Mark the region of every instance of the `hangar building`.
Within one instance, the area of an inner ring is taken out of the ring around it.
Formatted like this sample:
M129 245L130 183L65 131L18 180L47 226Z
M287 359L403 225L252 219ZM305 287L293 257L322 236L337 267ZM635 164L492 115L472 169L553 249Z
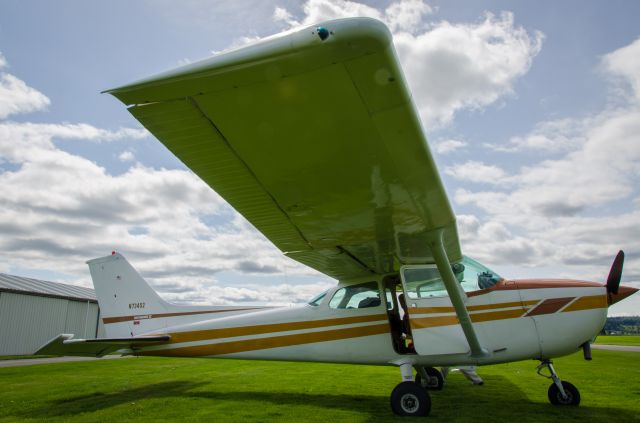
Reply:
M74 333L76 338L89 338L104 337L104 329L99 319L99 310L94 289L21 277L0 273L0 355L18 355L31 354L54 337L62 333Z

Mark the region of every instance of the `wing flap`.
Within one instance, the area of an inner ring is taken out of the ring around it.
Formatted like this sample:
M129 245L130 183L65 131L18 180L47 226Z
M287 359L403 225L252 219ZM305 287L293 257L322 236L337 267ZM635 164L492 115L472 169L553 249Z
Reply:
M121 350L126 350L131 351L146 345L154 345L164 343L170 340L170 335L127 338L109 338L87 339L73 339L74 334L60 334L36 351L34 355L73 356L79 356L100 357Z

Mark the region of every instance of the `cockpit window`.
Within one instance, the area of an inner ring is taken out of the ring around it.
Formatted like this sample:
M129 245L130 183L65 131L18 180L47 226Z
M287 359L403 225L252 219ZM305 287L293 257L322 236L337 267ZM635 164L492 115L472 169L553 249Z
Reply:
M350 309L376 307L380 305L381 301L378 288L378 284L375 281L366 283L348 286L337 290L329 303L329 307L335 309Z
M326 295L327 295L328 291L325 291L320 294L317 295L310 300L309 300L308 304L312 306L319 306L322 302Z

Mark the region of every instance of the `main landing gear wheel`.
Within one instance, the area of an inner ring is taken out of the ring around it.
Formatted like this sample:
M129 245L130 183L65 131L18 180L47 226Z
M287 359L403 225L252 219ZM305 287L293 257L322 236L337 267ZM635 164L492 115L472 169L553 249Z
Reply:
M580 394L577 388L572 384L566 381L562 381L562 386L566 394L563 396L558 386L554 383L551 384L548 390L548 398L552 405L573 406L578 406L580 403Z
M435 368L431 367L427 367L424 369L429 377L425 382L419 372L415 375L415 383L421 386L427 390L442 390L444 383L444 379L441 372Z
M392 392L390 397L391 407L395 414L401 416L426 416L429 414L431 407L431 401L429 395L421 386L414 382L406 381L397 385Z

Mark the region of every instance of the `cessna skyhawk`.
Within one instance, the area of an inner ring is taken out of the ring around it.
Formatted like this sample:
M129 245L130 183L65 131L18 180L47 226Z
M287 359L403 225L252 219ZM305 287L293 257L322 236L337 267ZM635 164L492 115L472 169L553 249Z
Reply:
M134 355L314 361L398 366L402 380L391 393L391 410L400 415L428 415L431 404L427 389L443 387L436 366L484 365L537 358L553 380L547 395L554 405L577 405L581 398L575 386L559 378L550 359L584 349L585 358L590 359L590 342L605 324L608 306L634 293L637 289L619 286L623 262L622 252L616 257L606 284L569 280L509 280L461 254L455 217L443 187L396 56L390 32L381 22L363 17L330 21L293 31L107 92L126 104L130 112L171 151L288 256L338 280L338 285L299 308L183 307L164 302L119 253L88 261L108 339L73 339L73 335L61 335L37 351L42 354L101 356L112 352Z

